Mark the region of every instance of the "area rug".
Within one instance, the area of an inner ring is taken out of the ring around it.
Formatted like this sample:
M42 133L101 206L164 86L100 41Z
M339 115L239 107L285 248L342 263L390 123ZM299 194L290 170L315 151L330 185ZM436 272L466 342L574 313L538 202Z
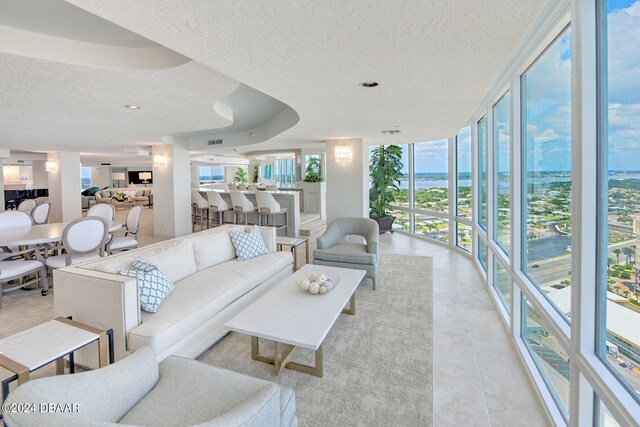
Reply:
M432 426L433 399L432 318L432 257L385 255L380 258L376 291L372 290L370 281L366 279L359 287L356 296L356 316L341 315L324 342L324 376L321 378L285 369L278 377L274 374L272 365L252 360L250 356L250 337L236 333L230 333L200 357L203 362L274 382L295 389L299 426ZM313 350L300 350L293 359L308 364L313 364ZM272 354L273 348L261 339L261 353ZM287 307L274 307L274 310L283 310Z

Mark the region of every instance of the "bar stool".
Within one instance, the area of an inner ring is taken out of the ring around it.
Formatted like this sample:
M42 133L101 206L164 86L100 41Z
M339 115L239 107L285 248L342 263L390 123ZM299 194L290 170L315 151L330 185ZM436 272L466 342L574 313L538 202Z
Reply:
M266 226L270 225L279 229L287 227L287 209L281 207L270 192L263 191L265 192L255 192L256 200L260 217L260 225L262 225L262 216L266 217ZM276 225L275 216L280 214L284 214L284 225ZM272 224L269 224L269 216L272 216Z
M209 221L210 226L213 219L214 213L216 213L217 219L217 226L223 225L224 221L224 213L232 210L217 191L207 191L206 194L209 207L210 216Z
M192 223L193 231L195 231L195 225L199 220L201 229L202 230L204 229L204 225L205 217L208 224L209 218L208 214L209 212L209 204L207 200L202 196L198 190L192 188L191 192L192 214Z
M247 199L247 198L243 193L237 190L230 191L230 194L234 212L234 224L237 224L238 213L239 214L244 217L244 221L245 225L248 224L248 214L254 212L258 213L252 202Z

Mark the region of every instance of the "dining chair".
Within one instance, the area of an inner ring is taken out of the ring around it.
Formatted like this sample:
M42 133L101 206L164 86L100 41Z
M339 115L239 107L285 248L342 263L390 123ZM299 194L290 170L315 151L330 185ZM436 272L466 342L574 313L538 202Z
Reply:
M142 206L138 205L131 208L127 214L125 227L126 229L124 236L114 236L106 247L106 252L110 254L116 251L122 251L136 248L138 245L138 234L140 226L140 222L142 213ZM129 234L134 235L130 238Z
M87 213L87 217L99 217L104 219L109 222L115 220L115 208L111 204L107 203L98 203L89 208Z
M110 235L108 223L104 218L97 216L89 216L87 217L78 219L71 222L64 228L62 236L62 246L55 248L58 250L66 250L65 254L56 255L46 258L46 266L52 269L57 269L87 261L93 260L105 256L105 246Z
M10 230L22 228L31 228L33 221L30 215L26 212L15 210L8 210L0 213L0 231L5 230ZM12 257L21 257L19 246L3 246L2 251L6 254L11 254Z
M241 192L237 190L230 191L230 195L234 212L234 224L237 224L238 215L244 218L244 224L248 224L248 215L253 212L257 212L257 210L254 206L252 202Z
M242 191L246 191L248 190L247 186L241 184L237 186L238 190Z
M287 209L281 207L270 192L256 192L255 194L259 216L259 225L273 226L279 228L287 228ZM284 215L284 224L276 226L275 215ZM266 220L266 224L261 223L264 216ZM269 224L269 219L270 215L273 223Z
M210 226L213 219L213 213L216 213L217 221L217 226L223 225L224 221L224 213L232 210L227 203L221 196L217 191L208 191L206 194L209 207L210 216L209 221Z
M24 252L32 252L35 259L14 259L8 260L6 259L0 260L0 308L2 308L2 295L7 292L35 284L42 285L41 295L46 296L49 289L45 263L41 257L39 248L34 248ZM27 278L32 275L35 275L32 279Z
M254 192L259 191L256 185L248 185L248 187L247 187L249 191L253 191Z
M41 197L37 197L35 200L37 205L44 204L42 203L49 202L49 198L45 196Z
M44 203L36 205L31 212L31 217L35 225L46 224L48 221L50 210L50 203L45 201Z
M238 190L238 186L237 186L233 184L228 184L228 191L234 191Z
M208 224L209 218L209 204L207 200L203 197L197 189L192 189L191 192L192 214L192 228L195 232L195 225L199 220L201 230L204 230L204 225L205 219Z
M36 200L34 199L25 199L18 205L17 210L29 214L37 204Z

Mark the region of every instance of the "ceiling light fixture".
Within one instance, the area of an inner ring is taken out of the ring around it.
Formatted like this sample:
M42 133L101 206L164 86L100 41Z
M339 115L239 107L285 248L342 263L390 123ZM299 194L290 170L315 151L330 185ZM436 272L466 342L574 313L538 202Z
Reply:
M383 134L392 135L400 133L400 129L392 129L390 130L381 130L382 135Z
M134 105L128 104L124 106L125 108L134 110L141 109L141 107L137 105Z
M361 83L360 82L360 86L367 88L371 88L375 87L379 85L377 82L373 81L366 81Z

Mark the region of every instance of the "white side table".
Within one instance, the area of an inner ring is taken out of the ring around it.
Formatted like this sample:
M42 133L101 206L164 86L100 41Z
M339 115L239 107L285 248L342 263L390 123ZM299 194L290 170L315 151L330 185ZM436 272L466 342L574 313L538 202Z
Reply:
M2 380L2 400L5 400L9 392L9 384L17 379L19 385L29 381L30 373L52 362L56 361L56 374L64 374L64 356L69 355L69 373L75 373L74 351L94 342L98 341L99 360L100 368L114 362L113 339L113 333L112 329L104 331L63 317L59 317L1 340L0 341L0 365L15 374Z
M297 249L299 245L305 244L306 256L306 263L310 264L309 242L308 239L300 238L280 237L276 237L276 246L278 251L282 251L284 246L290 246L292 254L294 259L293 264L294 271L297 271L298 268L297 263Z

